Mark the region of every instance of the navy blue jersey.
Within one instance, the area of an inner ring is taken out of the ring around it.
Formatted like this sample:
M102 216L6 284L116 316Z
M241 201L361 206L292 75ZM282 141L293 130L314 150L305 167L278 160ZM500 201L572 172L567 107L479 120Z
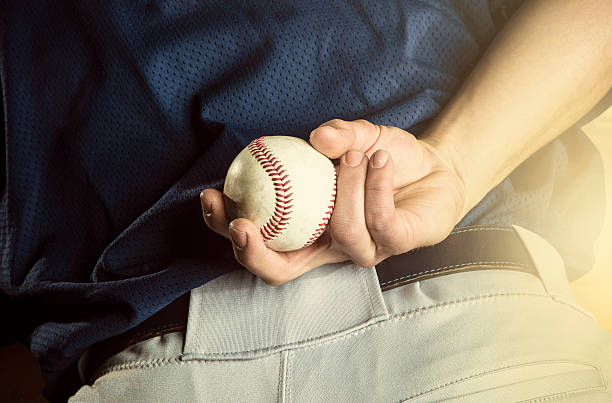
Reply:
M182 294L228 271L239 269L228 241L209 231L202 221L198 195L205 187L221 188L227 168L236 154L254 138L264 135L286 135L306 138L312 129L331 118L367 120L406 129L419 136L460 84L499 29L488 1L324 1L308 0L275 2L247 1L61 1L5 0L2 5L0 69L4 110L4 178L1 205L1 260L0 283L7 318L40 361L49 397L58 397L74 392L70 370L86 347L135 326ZM519 224L550 238L568 259L588 268L590 248L597 227L586 227L577 242L562 238L551 213L569 216L578 210L572 199L559 194L559 183L572 188L601 177L572 174L572 151L581 154L591 173L600 169L594 150L579 134L543 149L511 183L493 192L463 223L490 222ZM601 193L580 202L592 212L600 211ZM559 199L559 209L550 208Z

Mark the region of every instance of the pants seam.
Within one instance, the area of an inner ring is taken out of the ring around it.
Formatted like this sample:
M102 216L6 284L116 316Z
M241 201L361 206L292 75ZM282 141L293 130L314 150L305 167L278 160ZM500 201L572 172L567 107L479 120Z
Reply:
M363 279L363 285L364 283L368 294L369 302L370 314L372 315L376 314L375 313L374 303L370 288L370 282L369 282L365 272L366 268L364 268L361 272L361 276Z
M288 351L282 351L279 355L279 361L280 359L279 368L278 391L278 397L277 401L282 403L286 401L286 386L288 371Z
M291 359L293 355L291 351L287 351L287 377L285 389L286 391L286 397L287 403L290 403L292 399L291 388L292 384L292 380L293 368L294 361Z
M452 236L460 233L476 231L497 231L510 232L514 232L514 229L510 228L502 227L493 227L485 225L474 225L472 226L462 227L462 229L455 230L450 233L449 236Z
M257 352L263 352L270 349L284 347L282 351L311 349L326 344L335 343L345 339L359 335L372 328L383 326L385 324L405 320L414 316L432 311L470 304L477 303L484 300L494 301L499 300L505 300L515 298L522 298L529 299L536 298L549 300L554 303L560 304L569 307L584 316L590 317L564 301L556 299L548 295L533 294L525 293L494 293L464 298L432 305L419 307L408 311L392 315L385 319L368 325L345 334L337 335L330 339L335 334L319 336L292 344L282 345L262 349L243 351L238 353ZM245 358L229 358L221 359L217 358L185 360L179 356L171 358L164 358L139 361L129 361L107 367L103 367L96 372L96 379L112 371L119 370L162 366L204 361L222 363L226 361L232 361ZM210 356L226 356L238 352L230 352L228 353L206 353ZM324 337L324 340L304 345L304 343L308 343ZM249 358L252 359L262 358L263 356ZM275 352L270 352L269 356Z
M410 400L444 388L448 386L472 379L491 373L509 369L529 366L537 364L556 363L573 363L580 364L591 367L598 372L601 381L602 377L598 367L586 362L570 360L544 360L540 361L532 362L518 365L508 365L499 367L495 367L466 376L449 381L445 383L411 395L401 401ZM573 391L571 391L556 393L555 395L571 394L575 393L605 388L603 384L600 385ZM537 399L541 399L542 397L538 397ZM543 397L548 397L549 395Z
M484 300L494 301L497 300L503 300L515 298L519 299L523 298L527 299L536 298L549 300L554 303L560 304L570 308L591 320L592 318L570 304L564 301L556 299L550 295L546 295L525 293L494 293L455 300L429 306L421 307L408 311L396 314L390 315L387 319L373 323L349 333L340 335L331 339L327 339L317 343L299 346L287 347L294 350L315 348L321 345L335 343L345 339L359 335L370 329L383 326L390 323L411 318L411 317L432 311L449 308L455 306L459 306L477 303Z
M563 300L554 295L544 294L522 293L511 293L502 292L498 293L493 293L474 296L448 301L433 305L423 306L407 311L391 315L391 319L400 316L410 316L414 314L418 314L422 312L457 305L461 305L473 303L479 300L491 300L509 298L527 298L546 299L551 301L551 302L566 306L573 310L590 319L592 318L574 305Z
M182 361L178 356L171 358L163 358L134 361L129 361L100 368L100 370L96 371L95 377L92 378L92 382L101 377L111 372L127 370L151 368L174 365L182 365L190 362L187 361Z
M401 317L407 317L436 310L474 303L485 300L493 301L497 299L518 298L532 298L545 299L568 307L586 317L592 319L591 317L572 305L551 295L544 294L522 293L499 292L495 293L479 295L448 301L428 306L423 306L397 314L391 315L384 318L351 331L344 330L317 336L295 342L263 347L255 349L236 351L222 352L190 353L187 360L219 360L215 357L226 357L247 354L247 353L256 354L271 355L283 350L307 348L313 347L338 340L347 337L364 332L365 330L374 326L378 326ZM224 359L245 359L243 358L230 358ZM206 358L198 358L198 356L206 356ZM252 357L248 359L259 358L257 357Z
M537 403L546 401L555 400L562 398L565 398L578 395L583 393L592 392L599 390L606 390L603 386L594 387L577 390L573 391L558 393L531 399L525 402L532 403Z

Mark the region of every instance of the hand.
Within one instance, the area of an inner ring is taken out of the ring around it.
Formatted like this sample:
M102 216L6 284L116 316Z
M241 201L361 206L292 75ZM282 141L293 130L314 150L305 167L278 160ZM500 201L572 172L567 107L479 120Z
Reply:
M406 252L417 247L432 245L443 240L461 218L464 205L464 185L460 175L440 156L432 145L399 128L375 125L364 120L352 121L333 120L322 125L311 133L310 142L313 147L331 159L341 158L338 170L336 204L327 228L321 237L309 247L289 252L276 252L266 247L258 229L250 220L239 218L230 223L225 214L222 194L213 188L202 191L201 199L205 222L213 231L232 239L236 260L271 286L283 284L320 265L351 260L362 267L371 267L390 256Z

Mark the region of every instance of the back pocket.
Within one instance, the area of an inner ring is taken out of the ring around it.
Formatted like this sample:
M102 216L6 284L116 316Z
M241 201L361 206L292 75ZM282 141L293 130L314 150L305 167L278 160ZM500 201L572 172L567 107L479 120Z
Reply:
M571 396L578 398L580 394L604 389L605 385L598 369L591 365L579 362L559 361L538 362L503 368L478 374L454 381L440 388L411 398L405 401L432 402L436 401L455 402L497 402L526 402L544 399L565 398Z

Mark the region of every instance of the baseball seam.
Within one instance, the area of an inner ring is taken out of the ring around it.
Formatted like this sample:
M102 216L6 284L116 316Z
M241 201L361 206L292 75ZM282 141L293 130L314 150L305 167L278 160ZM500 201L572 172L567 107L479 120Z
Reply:
M316 241L324 231L331 217L333 210L335 202L336 194L336 186L337 172L334 168L334 180L332 193L330 203L327 208L323 216L321 223L318 224L318 226L304 245L303 247L307 247Z
M280 235L282 231L286 229L290 220L293 206L293 193L289 191L292 189L291 182L285 168L277 157L266 145L264 140L267 136L263 136L252 141L248 146L249 151L262 167L272 180L275 192L275 206L273 214L267 222L260 227L260 232L265 242L268 242Z

